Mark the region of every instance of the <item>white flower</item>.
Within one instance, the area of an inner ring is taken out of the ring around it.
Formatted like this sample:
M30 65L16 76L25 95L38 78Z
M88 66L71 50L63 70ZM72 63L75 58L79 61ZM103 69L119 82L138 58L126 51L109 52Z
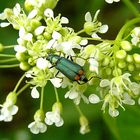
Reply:
M13 12L15 16L18 16L20 14L21 10L21 8L19 4L17 3L13 9Z
M39 98L39 93L37 89L35 88L37 87L33 87L31 91L31 94L32 98Z
M29 13L28 17L29 19L33 19L37 14L38 11L35 9L34 9Z
M101 87L106 87L110 85L110 81L107 79L103 79L102 81L101 79L100 86Z
M69 22L68 18L64 17L61 17L61 24L68 24Z
M53 78L49 80L51 81L51 83L57 88L59 88L60 87L62 83L62 79L58 78Z
M135 105L135 102L132 98L131 100L131 96L127 93L125 93L123 94L124 100L122 100L123 103L129 105Z
M89 132L90 132L89 123L86 117L82 115L83 116L80 116L79 122L80 120L80 124L81 128L80 126L80 132L81 134L85 134Z
M132 30L132 34L131 35L132 37L131 41L133 45L137 45L138 42L140 42L140 27L136 27Z
M35 121L31 123L28 125L28 128L30 128L30 131L34 134L43 133L47 130L47 126L42 122L38 121Z
M73 85L73 87L65 94L65 98L68 98L74 100L74 102L77 106L80 102L81 98L82 98L84 102L88 104L89 102L87 97L85 96L84 96L83 92L84 92L86 88L84 86L82 90L82 87L80 90L79 85L77 86L78 85Z
M99 31L97 32L102 33L106 33L108 30L108 25L102 25L99 29Z
M92 36L92 38L95 38L100 39L100 38L97 34L97 33L101 33L102 34L107 32L108 30L108 25L102 25L102 23L97 20L98 15L100 11L101 10L97 10L93 19L92 18L91 14L89 13L91 12L87 12L85 15L85 21L86 21L84 25L84 29L86 33Z
M60 112L61 114L62 108L62 104L59 102L55 102L52 107L52 111L47 112L46 115L45 120L46 124L50 125L54 124L58 127L62 126L64 124L63 117L62 119Z
M11 24L7 22L2 22L1 24L0 22L0 27L3 27L1 28L9 26Z
M48 43L46 47L48 49L55 47L56 47L57 43L57 40L61 38L61 34L59 32L53 31L52 36L52 38Z
M54 14L52 9L48 8L44 11L44 15L49 18L54 18Z
M33 35L31 33L27 33L24 28L25 27L20 27L19 33L19 37L24 40L31 41L32 42Z
M75 61L75 62L81 66L85 66L84 65L86 61L82 58L77 57Z
M81 46L73 41L71 40L69 41L63 42L55 46L55 47L57 50L58 51L62 51L67 55L71 56L75 56L75 52L73 50L74 48L81 49Z
M0 111L0 121L3 121L8 122L12 121L13 117L13 115L15 115L18 111L18 107L16 105L12 105L10 106L6 104L10 104L5 102L3 106L2 104L2 109Z
M109 112L110 116L115 117L117 117L119 115L119 111L116 109L109 108Z
M89 97L89 102L93 104L99 103L100 102L100 98L95 94L91 94Z
M63 125L64 123L64 122L61 116L60 117L60 113L57 111L51 111L46 113L46 117L45 120L46 124L51 125L54 123L57 127L59 127Z
M43 33L43 32L46 27L44 26L40 26L36 28L34 32L35 32L35 35L39 35Z
M98 69L99 65L97 60L93 58L90 58L89 61L90 65L89 70L90 68L90 71L96 72L98 75Z
M119 2L121 0L105 0L106 2L110 4L114 2Z
M27 50L24 46L19 45L15 45L14 50L17 52L23 53L24 52Z
M42 58L38 58L36 64L36 66L40 69L46 69L49 65L49 63L46 59Z

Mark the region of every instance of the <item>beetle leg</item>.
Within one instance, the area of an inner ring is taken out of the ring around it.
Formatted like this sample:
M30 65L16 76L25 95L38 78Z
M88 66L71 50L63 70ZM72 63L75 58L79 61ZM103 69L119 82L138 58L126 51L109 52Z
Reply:
M75 81L80 85L86 84L84 83L80 83L79 81Z
M55 77L57 77L59 73L59 71L57 71L57 74L56 72Z
M56 66L57 65L54 65L50 67L48 68L50 69Z

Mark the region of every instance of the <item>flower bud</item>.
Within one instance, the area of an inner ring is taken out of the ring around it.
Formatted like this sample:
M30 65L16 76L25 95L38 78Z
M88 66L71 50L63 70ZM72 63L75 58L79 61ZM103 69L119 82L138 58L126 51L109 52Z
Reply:
M126 66L126 62L125 61L121 61L118 63L118 67L121 68L125 68Z
M132 46L130 42L128 41L121 41L121 45L122 49L124 49L126 51L131 51L132 50Z
M122 70L119 68L117 68L113 70L113 76L117 76L122 74Z
M128 66L128 70L132 72L133 71L135 70L135 66L133 64L129 64Z
M43 110L40 109L36 111L34 116L34 120L37 121L42 122L40 121L44 121L45 116Z
M104 60L103 58L102 66L106 66L110 63L110 59L107 57L106 56Z
M27 57L25 53L23 53L17 52L16 55L17 60L19 60L21 62L27 60Z
M112 71L111 68L106 68L105 70L107 75L111 75Z
M58 111L60 114L62 111L62 106L61 102L55 102L52 107L52 111L55 111L53 112Z
M3 45L0 43L0 51L1 53L4 49Z
M124 50L120 50L116 52L116 58L120 59L124 59L126 56L126 51Z
M7 101L9 105L14 105L15 104L17 100L17 96L16 92L10 92L6 98L6 103Z
M126 57L126 61L130 63L134 62L133 61L133 56L131 55L127 55Z
M95 27L94 28L94 23L92 22L85 22L84 26L84 30L87 34L92 32L93 31Z
M85 134L89 132L90 132L89 123L86 117L82 115L82 117L81 115L79 120L81 127L80 128L80 132L81 134Z
M134 53L136 54L133 54L134 61L137 63L140 63L140 54Z
M27 62L21 62L19 66L21 70L22 69L24 71L25 71L29 70L30 66Z

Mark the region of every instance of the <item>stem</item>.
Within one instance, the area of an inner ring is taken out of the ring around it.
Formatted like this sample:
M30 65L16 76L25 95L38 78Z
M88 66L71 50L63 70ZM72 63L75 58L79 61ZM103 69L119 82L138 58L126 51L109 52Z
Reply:
M15 58L8 58L10 59L0 60L0 63L5 63L14 61L18 60Z
M54 89L56 97L56 101L59 102L59 98L58 93L56 87L54 87Z
M15 46L16 45L13 45L9 46L4 46L4 49L14 48Z
M136 17L139 16L139 12L137 8L136 8L130 0L122 0L125 5L131 10L135 17L136 15Z
M76 108L80 115L80 116L84 116L84 115L79 106L77 105L75 105Z
M43 106L44 96L44 87L42 87L41 90L41 94L40 105L40 109L43 110Z
M28 83L22 87L17 93L17 96L21 93L27 88L30 86L30 83Z
M21 78L20 78L13 91L16 92L19 86L23 80L25 76L25 74L23 74Z
M15 55L5 54L0 54L0 57L14 57L15 59Z
M122 27L117 36L115 40L117 41L121 41L122 37L123 39L123 35L125 31L125 30L129 29L127 28L135 24L140 22L140 18L138 17L139 18L135 18L129 21Z
M110 40L104 39L93 38L83 37L83 38L88 40L99 41L104 42L102 41L114 42L114 40Z
M76 33L78 35L84 32L84 29L81 30Z
M10 65L0 65L0 68L10 68L19 67L19 64L14 64Z

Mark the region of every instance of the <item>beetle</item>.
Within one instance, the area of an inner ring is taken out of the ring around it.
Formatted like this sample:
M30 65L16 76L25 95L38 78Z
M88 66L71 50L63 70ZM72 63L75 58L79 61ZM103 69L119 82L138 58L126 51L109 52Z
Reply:
M83 67L76 63L75 63L64 57L58 56L60 55L53 54L49 54L47 58L46 58L53 66L50 68L54 67L68 78L73 81L77 81L80 85L79 81L81 81L85 83L89 81L88 80L86 77L85 72L83 68Z

